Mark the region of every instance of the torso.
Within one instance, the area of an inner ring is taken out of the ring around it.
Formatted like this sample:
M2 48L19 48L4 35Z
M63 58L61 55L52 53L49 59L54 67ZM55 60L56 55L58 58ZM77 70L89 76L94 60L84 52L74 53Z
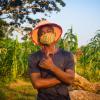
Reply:
M68 85L66 85L63 83L57 85L56 86L45 89L41 89L37 91L40 93L47 93L53 95L67 95L68 93L68 88L67 90ZM64 71L64 66L65 68L64 63L64 55L65 57L64 53L66 53L61 49L60 49L53 55L51 55L51 57L55 65L60 68L60 69ZM41 77L43 78L47 78L56 77L51 71L40 68ZM37 52L38 62L44 57L44 54L40 51Z

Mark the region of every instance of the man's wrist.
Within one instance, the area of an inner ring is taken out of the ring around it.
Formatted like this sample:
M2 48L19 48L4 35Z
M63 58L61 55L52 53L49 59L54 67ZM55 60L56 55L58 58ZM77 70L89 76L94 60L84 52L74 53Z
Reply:
M56 66L54 65L50 67L50 71L52 71L56 70Z

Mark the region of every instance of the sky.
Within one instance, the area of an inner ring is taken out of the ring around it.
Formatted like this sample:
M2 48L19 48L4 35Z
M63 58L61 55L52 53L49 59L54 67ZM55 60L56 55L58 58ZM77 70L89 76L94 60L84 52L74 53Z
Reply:
M48 21L53 22L58 24L62 27L63 31L62 38L65 32L66 33L69 28L73 27L73 33L76 34L77 34L78 38L78 43L79 47L83 45L85 45L89 43L91 38L95 35L97 30L100 30L100 0L63 0L66 4L66 6L65 7L61 7L61 11L58 13L54 12L50 14L48 14L52 17L47 17L43 14L30 15L30 16L32 19L41 18L46 18ZM21 37L20 35L19 37Z
M37 15L33 17L35 18L39 18L40 16L46 18L50 21L54 22L60 25L61 25L61 26L63 30L63 34L62 37L66 31L67 33L67 29L69 29L72 25L73 29L73 33L78 35L78 41L79 47L83 45L87 45L85 44L89 43L90 39L96 34L96 30L100 29L100 0L64 0L65 4L66 2L66 7L62 7L60 12L58 13L56 13L54 12L49 15L52 17L46 17L42 14L37 14Z

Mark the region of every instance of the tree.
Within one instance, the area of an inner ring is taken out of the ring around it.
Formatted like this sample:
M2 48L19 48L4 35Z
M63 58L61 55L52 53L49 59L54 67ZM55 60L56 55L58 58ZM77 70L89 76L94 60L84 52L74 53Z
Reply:
M0 19L0 39L2 39L7 36L6 31L7 33L7 29L9 25L4 21Z
M13 35L12 33L13 31L17 31L19 33L23 34L25 32L27 32L28 34L28 32L32 30L32 29L38 22L42 20L47 20L43 18L41 18L35 19L30 17L30 13L31 15L32 13L33 17L38 13L44 13L45 16L51 15L49 14L53 11L58 12L60 11L60 6L63 7L65 6L65 4L63 0L0 0L0 20L7 20L7 19L11 21L9 23L7 22L9 26L8 27L6 31L5 32L2 32L2 28L0 30L2 36L4 37L6 33L7 38L8 36L9 38L9 34L12 35ZM28 23L32 25L30 28L28 25L24 27L23 28L23 24L26 24L24 23ZM28 37L27 33L26 35L23 35L23 38L22 39L24 40L28 38ZM0 22L1 25L1 21ZM4 31L6 29L3 30Z
M25 23L27 21L34 26L34 24L38 23L40 20L41 19L31 19L29 16L30 12L31 13L34 15L38 13L45 13L45 15L49 15L46 13L50 12L51 13L53 11L59 12L60 10L61 9L57 6L61 5L63 8L65 5L65 4L63 0L0 0L0 9L1 7L0 14L2 16L4 14L6 14L3 18L1 17L3 19L8 18L12 19L12 22L9 24L14 24L19 25Z

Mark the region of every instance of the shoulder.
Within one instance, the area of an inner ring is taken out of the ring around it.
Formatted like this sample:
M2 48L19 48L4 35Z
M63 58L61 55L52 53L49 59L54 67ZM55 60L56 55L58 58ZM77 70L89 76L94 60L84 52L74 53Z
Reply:
M61 51L64 56L70 58L68 57L73 57L75 55L71 52L63 49L61 49Z
M69 60L67 61L71 60L74 61L75 65L77 62L76 56L72 53L73 52L63 50L64 55L65 59Z
M76 57L75 56L72 52L61 49L62 54L67 61L71 60L75 62L76 64L77 60L76 62Z
M29 60L34 59L36 59L40 54L41 53L40 50L39 51L31 53L32 54L29 54L28 58Z

